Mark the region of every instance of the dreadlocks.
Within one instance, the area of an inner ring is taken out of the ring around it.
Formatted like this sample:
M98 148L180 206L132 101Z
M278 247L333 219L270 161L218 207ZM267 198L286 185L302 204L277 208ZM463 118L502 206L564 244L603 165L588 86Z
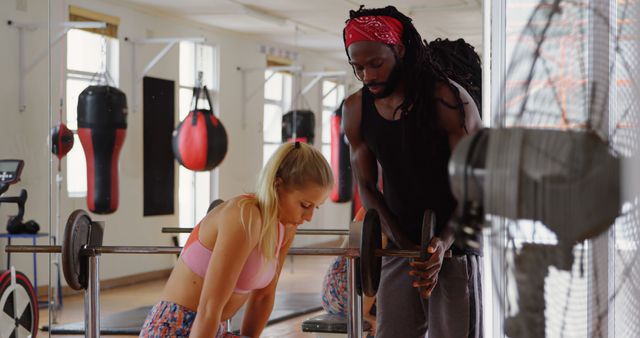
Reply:
M405 54L403 60L403 79L405 83L405 98L396 111L401 113L406 125L413 125L408 121L416 118L417 125L430 127L434 127L436 123L436 100L449 107L459 110L461 117L461 125L466 131L464 105L460 97L458 88L450 83L447 75L433 59L427 42L423 40L412 23L412 19L399 12L394 6L367 9L361 6L357 11L351 10L349 14L351 19L364 16L388 16L399 20L403 26L402 42L405 47ZM438 81L448 85L455 95L457 102L453 105L434 96L435 88ZM349 55L345 43L345 51L350 61ZM345 33L343 29L343 41L346 41ZM416 113L410 115L410 110Z
M462 39L453 40L437 38L428 44L429 49L435 61L447 75L448 77L464 87L474 100L478 108L481 118L482 114L481 108L482 106L482 76L481 59L472 46Z

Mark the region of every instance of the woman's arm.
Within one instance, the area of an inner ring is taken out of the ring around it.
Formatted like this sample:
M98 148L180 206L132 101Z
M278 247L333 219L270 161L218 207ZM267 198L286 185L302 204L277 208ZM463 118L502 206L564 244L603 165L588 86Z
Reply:
M244 316L241 331L241 335L258 338L266 325L273 308L277 283L289 249L293 241L296 229L292 226L286 226L284 241L278 257L278 263L275 276L268 286L262 289L253 291L250 296Z
M257 244L260 218L256 207L246 208L247 217L243 217L245 220L252 219L252 224L248 225L247 229L240 223L240 208L236 206L230 206L216 220L218 224L218 231L208 268L204 279L195 320L191 330L190 337L210 337L212 333L217 331L223 308L231 296L243 267L250 253ZM253 212L253 217L249 219L248 214ZM183 287L192 287L188 284Z

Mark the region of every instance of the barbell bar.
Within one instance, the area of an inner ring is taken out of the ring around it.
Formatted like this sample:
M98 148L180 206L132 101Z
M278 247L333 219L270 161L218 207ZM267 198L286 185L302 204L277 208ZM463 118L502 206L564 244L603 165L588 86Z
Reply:
M296 235L335 235L342 236L349 235L349 230L345 229L297 229ZM191 233L194 228L178 227L163 227L161 231L164 233ZM221 199L217 199L212 201L207 209L207 213L214 209L216 207L225 201Z
M92 248L91 247L83 248L80 252L81 256L87 256L106 254L179 254L183 247L167 246L100 246ZM289 255L314 256L342 256L356 258L360 258L360 250L357 248L313 248L291 247L288 252ZM16 253L62 253L62 246L56 245L8 245L5 252ZM391 257L420 258L420 252L416 250L388 249L375 249L375 257Z
M333 235L344 236L349 235L349 230L345 229L340 229L335 228L331 229L296 229L296 235ZM194 228L172 227L163 227L161 231L163 233L191 233Z

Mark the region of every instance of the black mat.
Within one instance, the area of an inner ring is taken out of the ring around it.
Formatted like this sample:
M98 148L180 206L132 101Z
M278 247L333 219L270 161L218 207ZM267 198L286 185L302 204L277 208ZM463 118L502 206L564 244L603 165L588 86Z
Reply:
M284 293L276 295L274 307L267 325L274 324L298 316L321 310L321 299L318 293ZM150 310L151 306L146 306L126 311L101 317L101 326L100 333L104 335L138 335L146 317ZM51 334L84 334L84 322L75 322L66 324L52 326ZM241 325L244 309L243 307L232 320L232 327L237 330ZM48 326L43 326L42 331L48 331Z

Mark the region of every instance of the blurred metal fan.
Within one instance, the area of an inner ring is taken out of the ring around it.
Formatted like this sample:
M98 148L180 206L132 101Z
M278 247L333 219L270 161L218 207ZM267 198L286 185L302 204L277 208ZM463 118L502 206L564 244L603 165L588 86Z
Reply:
M452 189L462 208L458 220L458 244L479 247L479 235L485 227L490 230L490 247L501 256L492 267L492 279L503 299L499 303L504 332L508 337L583 336L603 337L607 334L626 337L640 337L640 326L635 319L640 315L640 303L637 288L640 283L640 235L638 189L627 189L628 181L639 174L623 175L630 159L637 161L639 144L638 86L636 80L640 57L637 1L555 0L536 3L514 49L504 86L505 107L493 112L496 128L483 130L462 140L453 152L449 167ZM602 235L611 228L611 237Z

